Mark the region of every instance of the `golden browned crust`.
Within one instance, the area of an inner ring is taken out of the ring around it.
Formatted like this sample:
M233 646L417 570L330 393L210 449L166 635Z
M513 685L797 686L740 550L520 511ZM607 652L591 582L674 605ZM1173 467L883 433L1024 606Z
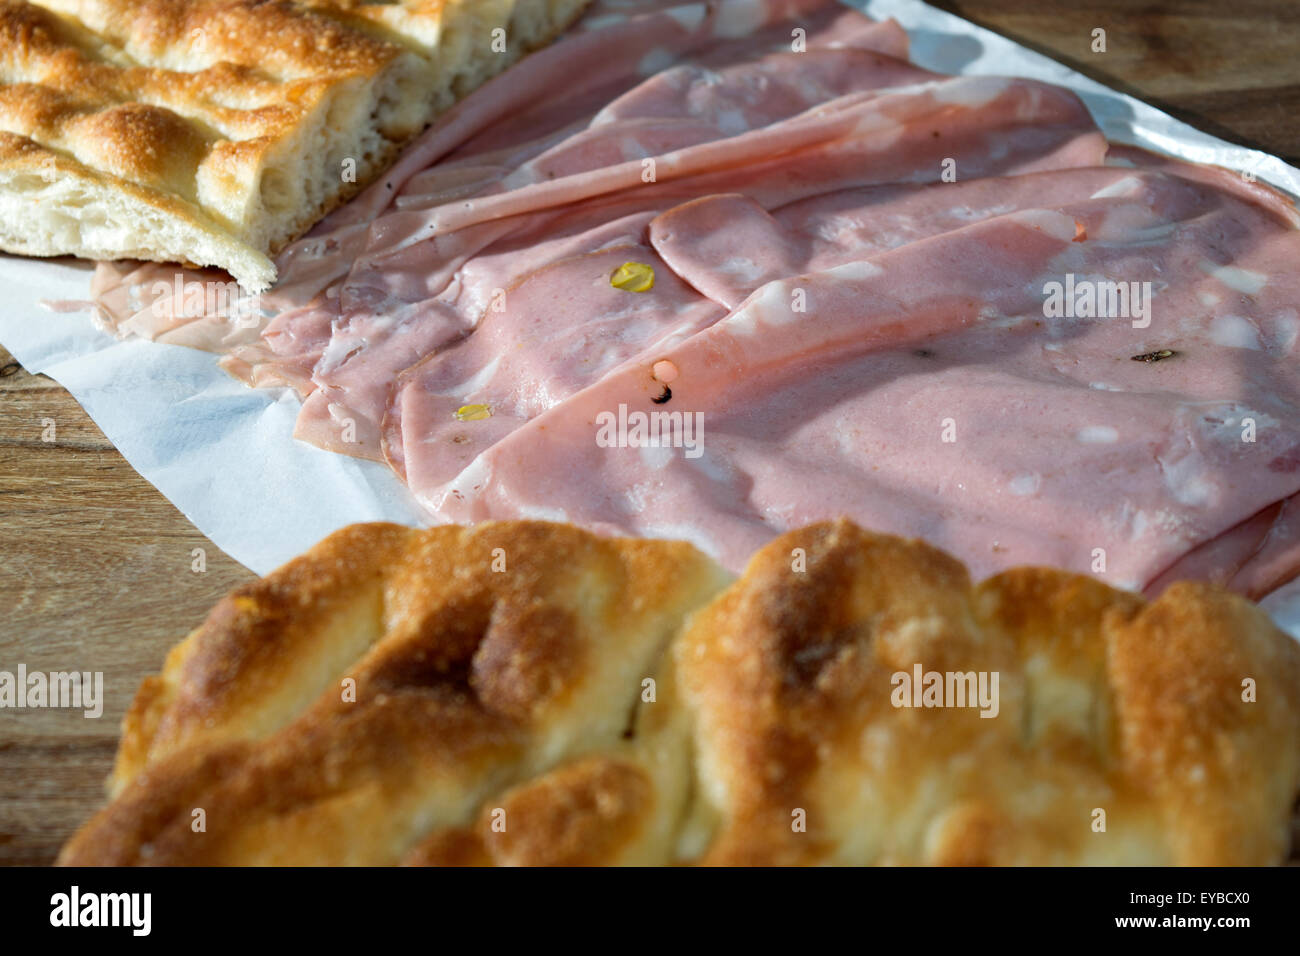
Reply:
M1296 717L1300 702L1300 676L1295 643L1279 635L1269 619L1246 600L1189 582L1177 582L1126 625L1109 634L1110 676L1117 703L1120 752L1127 772L1159 806L1173 859L1233 864L1273 861L1285 853L1291 833L1284 810L1295 805L1300 744ZM1249 684L1253 702L1242 701Z
M237 589L216 605L202 626L169 653L163 673L145 678L125 718L123 736L109 790L115 794L148 764L185 745L235 739L257 739L288 723L319 695L322 681L338 674L364 654L381 634L385 576L393 570L415 532L395 524L349 526L270 576Z
M269 256L376 177L410 138L455 100L529 50L550 40L579 14L587 0L402 0L393 4L338 0L0 0L0 249L25 254L188 261L225 268L251 291L263 291L275 277ZM507 29L507 52L492 50L492 30Z
M713 838L702 859L708 863L1052 864L1056 863L1237 864L1279 862L1288 854L1288 823L1300 784L1300 648L1251 603L1203 584L1179 584L1153 604L1080 576L1036 567L1008 571L972 589L954 559L920 542L885 538L841 522L793 531L760 552L739 582L705 611L674 649L685 699L694 714L700 801L694 812L713 824ZM997 716L985 718L978 707L895 707L894 674L911 674L998 674ZM1243 699L1245 679L1255 680L1255 700ZM806 553L806 571L795 570L795 548Z
M404 861L405 865L440 866L510 865L519 866L575 866L606 865L618 862L645 832L647 822L653 815L654 785L644 769L627 760L598 756L585 758L520 785L488 803L473 826L436 831L415 848Z
M786 864L1247 864L1283 861L1300 777L1300 649L1251 603L1206 585L1178 583L1153 603L1078 575L1040 568L1014 569L973 587L960 562L922 543L868 533L845 521L816 525L777 538L726 591L726 575L686 543L600 538L563 525L510 522L416 531L387 524L340 531L294 563L225 599L143 687L127 720L110 804L65 847L62 863L405 863L409 865ZM901 706L899 675L971 675L944 686L943 706Z
M147 680L125 726L123 747L111 785L118 798L67 846L62 859L78 863L397 863L431 833L468 824L488 797L585 752L602 752L619 745L635 711L641 687L688 611L701 606L726 583L725 573L686 543L604 539L565 525L521 522L413 530L382 524L345 528L278 572L229 596L168 659L162 676ZM577 785L599 802L607 791L631 792L625 776L612 770ZM525 842L503 853L531 857L543 852Z

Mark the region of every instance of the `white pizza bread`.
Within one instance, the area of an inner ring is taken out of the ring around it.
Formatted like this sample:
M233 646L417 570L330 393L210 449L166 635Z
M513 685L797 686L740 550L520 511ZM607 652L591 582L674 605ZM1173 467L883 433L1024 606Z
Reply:
M455 100L564 29L581 11L587 0L407 0L373 3L331 0L0 0L0 250L27 255L180 262L226 269L250 292L264 291L276 277L270 256L380 174L412 138Z

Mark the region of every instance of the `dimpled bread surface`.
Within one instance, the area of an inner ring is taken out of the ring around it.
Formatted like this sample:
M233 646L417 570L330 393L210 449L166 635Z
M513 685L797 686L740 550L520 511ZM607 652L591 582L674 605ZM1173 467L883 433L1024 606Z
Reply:
M401 0L389 3L308 0L0 0L0 250L27 255L182 262L224 268L249 292L263 292L276 277L270 256L379 175L416 134L463 95L560 32L579 15L588 0Z
M687 543L599 537L566 525L521 521L416 530L383 524L349 526L274 573L229 595L142 686L126 720L108 805L64 847L63 864L397 864L421 865L792 864L1259 864L1285 861L1300 776L1300 648L1250 602L1205 584L1177 583L1153 603L1079 575L1038 568L1013 569L974 586L958 561L924 543L871 533L842 520L792 531L762 549L737 581ZM961 706L900 706L896 683L919 666L924 672L997 675L997 695Z

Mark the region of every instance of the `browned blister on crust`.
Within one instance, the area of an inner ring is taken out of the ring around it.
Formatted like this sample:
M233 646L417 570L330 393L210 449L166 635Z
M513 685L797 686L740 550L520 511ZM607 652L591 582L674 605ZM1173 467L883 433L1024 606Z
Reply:
M1251 603L1203 584L1176 584L1154 603L1082 576L1041 568L1014 569L974 586L958 561L923 543L874 534L841 520L789 532L759 552L737 582L687 543L601 538L568 526L523 521L417 531L392 525L353 525L301 558L227 598L144 685L127 720L110 803L63 851L64 863L405 863L409 865L1265 863L1285 860L1300 774L1300 649ZM935 707L903 687L918 672L951 676Z
M395 571L415 531L392 524L352 525L269 576L236 589L216 605L202 625L169 653L162 674L146 677L125 719L123 736L109 790L117 794L143 768L183 746L230 740L256 740L287 724L319 696L323 686L358 659L383 633L385 576Z
M1177 861L1216 864L1260 863L1282 859L1290 842L1290 820L1285 811L1295 804L1300 764L1300 736L1296 718L1300 707L1300 664L1294 642L1282 637L1267 616L1247 600L1194 581L1173 583L1159 599L1109 634L1110 675L1118 702L1119 732L1125 768L1159 806L1171 856Z
M666 844L645 844L654 817L655 785L644 768L631 761L602 755L583 758L513 788L489 801L473 825L433 832L405 858L405 865L436 866L474 866L481 865L556 866L608 865L614 863L662 863L670 859Z
M420 130L456 100L530 50L547 42L576 18L588 0L407 0L374 3L336 0L0 0L0 250L30 255L185 262L227 269L248 291L262 292L276 277L270 256L379 175Z

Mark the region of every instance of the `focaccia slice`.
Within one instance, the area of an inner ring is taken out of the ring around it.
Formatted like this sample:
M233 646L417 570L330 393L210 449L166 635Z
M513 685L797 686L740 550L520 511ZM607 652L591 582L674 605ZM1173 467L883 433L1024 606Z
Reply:
M1084 576L1046 568L1012 569L972 587L963 564L927 544L866 532L846 521L791 531L758 553L739 582L700 615L674 649L684 702L693 715L698 801L691 827L706 836L699 859L710 864L1205 865L1259 864L1286 860L1300 779L1300 647L1249 601L1201 582L1177 582L1152 603ZM944 678L941 695L926 693L930 673Z
M573 527L510 521L469 530L449 526L420 531L382 524L345 528L290 565L228 596L170 657L161 676L146 679L125 723L124 739L110 787L118 798L65 848L67 862L209 864L368 864L400 862L429 832L466 823L494 793L581 755L616 749L635 718L642 688L688 612L702 605L727 582L725 572L686 543L601 538ZM205 829L192 828L200 809Z
M27 255L141 259L215 266L228 270L249 292L264 291L276 277L271 255L377 176L410 139L457 98L558 33L580 13L587 0L409 0L395 3L355 3L348 0L0 0L0 249Z

